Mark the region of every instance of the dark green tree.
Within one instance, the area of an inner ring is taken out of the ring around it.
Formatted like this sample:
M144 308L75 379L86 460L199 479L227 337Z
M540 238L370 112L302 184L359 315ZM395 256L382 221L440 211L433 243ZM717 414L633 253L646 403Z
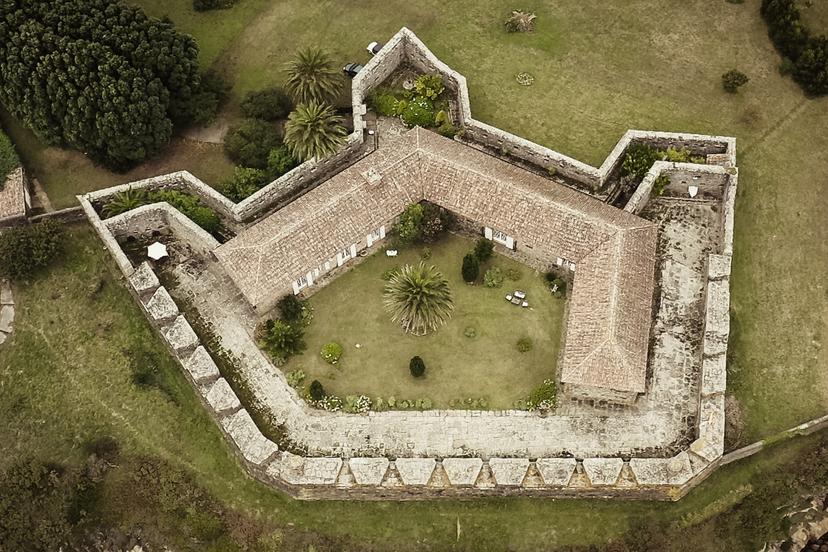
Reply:
M480 269L479 268L479 261L477 257L474 253L469 253L464 256L462 263L461 272L463 280L468 283L473 283L478 278Z
M80 150L93 159L117 170L126 170L163 148L169 141L173 123L188 123L195 113L203 120L216 103L205 97L198 69L198 49L193 38L179 33L168 23L148 18L140 9L108 0L0 0L0 101L12 114L47 142Z

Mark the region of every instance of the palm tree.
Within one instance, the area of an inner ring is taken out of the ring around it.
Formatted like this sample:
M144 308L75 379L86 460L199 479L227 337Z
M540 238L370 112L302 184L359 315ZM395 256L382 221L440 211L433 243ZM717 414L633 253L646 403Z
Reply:
M108 218L129 211L147 203L147 195L143 189L134 189L130 187L125 190L114 195L113 198L102 207L102 214Z
M405 331L417 335L424 335L429 331L435 330L451 317L453 302L448 282L434 265L427 266L421 261L417 266L406 265L392 276L385 288L384 301L386 308L392 315L392 321L400 323Z
M287 79L285 86L296 103L308 103L312 102L321 103L332 100L339 94L341 86L341 78L330 59L327 53L319 49L311 48L298 51L295 57L286 67Z
M289 116L285 125L284 142L294 159L307 160L315 157L320 158L333 154L345 141L346 131L343 125L344 119L337 115L331 106L313 102L308 104L300 104Z

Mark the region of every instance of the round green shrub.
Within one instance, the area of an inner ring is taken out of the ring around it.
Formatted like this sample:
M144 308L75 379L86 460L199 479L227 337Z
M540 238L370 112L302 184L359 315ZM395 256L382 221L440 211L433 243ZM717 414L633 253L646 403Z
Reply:
M16 280L30 277L38 270L50 264L63 250L64 243L63 234L63 227L53 220L47 220L36 224L16 227L0 233L0 277Z
M411 407L412 406L409 400L403 399L399 401L399 407L402 409L407 409Z
M268 158L271 151L281 146L282 142L279 129L275 124L255 119L247 119L230 128L225 138L224 149L230 159L239 165L264 170L268 168Z
M296 167L299 163L291 154L287 146L282 145L269 152L267 160L267 175L272 179L278 178Z
M470 338L470 339L476 337L476 328L472 326L469 326L465 328L464 333L465 337Z
M419 126L425 128L434 126L436 115L433 102L422 96L416 96L410 100L401 100L398 104L398 108L402 121L409 127Z
M334 365L338 362L342 355L343 351L343 347L339 343L335 342L331 342L326 344L322 347L321 354L322 358L328 363Z
M374 95L371 101L373 107L378 114L385 116L392 117L398 115L397 109L398 105L398 101L392 94L384 93L380 93Z
M306 377L306 375L304 371L300 369L297 369L286 374L286 378L288 383L291 387L296 389L301 387Z
M387 401L387 403L388 407L393 408L395 408L397 404L396 398L394 396L390 396Z
M425 364L421 357L415 356L411 358L409 365L409 369L412 376L418 378L423 376L425 372L426 368Z
M493 256L494 242L484 237L480 237L475 243L474 254L481 264L487 261Z
M530 351L533 347L533 343L530 337L522 337L517 342L517 347L518 351L522 353Z
M295 294L288 294L278 300L277 307L283 319L289 322L296 322L301 318L303 309L303 303Z
M497 267L493 267L486 271L484 278L484 286L491 288L498 288L502 287L504 281L504 277L503 273L501 269Z
M314 401L320 401L326 397L326 393L322 384L317 380L313 380L310 385L309 390L309 394L310 398Z

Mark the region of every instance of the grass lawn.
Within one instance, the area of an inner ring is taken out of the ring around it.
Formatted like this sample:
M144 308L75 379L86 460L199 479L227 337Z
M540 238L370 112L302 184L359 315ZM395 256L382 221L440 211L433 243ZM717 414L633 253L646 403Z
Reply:
M123 469L145 457L160 458L194 477L195 482L237 514L228 517L241 533L258 523L286 544L257 550L282 551L333 550L494 550L531 551L575 544L600 544L626 533L638 518L651 524L670 523L673 529L693 525L731 508L752 491L759 491L778 467L794 461L818 443L818 437L788 441L752 459L723 468L681 502L672 504L638 502L525 499L392 503L312 502L293 501L246 477L178 367L162 349L92 231L86 226L71 227L71 244L64 260L47 274L14 287L18 309L14 333L0 349L0 472L22 457L76 465L86 457L81 445L93 438L110 434L121 444ZM204 544L186 539L177 529L193 515L159 508L150 523L131 493L135 483L118 467L99 515L134 530L138 522L144 534L163 533L165 542L178 550L204 550ZM677 540L675 550L756 550L765 533L751 530L748 540L738 532L706 526L693 530L692 548L681 548L682 539ZM142 350L157 351L154 387L138 387L132 381L134 370L129 357ZM761 503L771 517L786 498L773 497ZM310 534L303 546L290 546L295 534ZM225 545L210 550L236 550Z
M474 241L450 234L431 247L432 253L426 263L435 265L449 281L455 304L453 316L442 328L425 336L405 334L399 325L392 322L383 305L383 274L386 270L421 261L422 248L414 246L401 250L398 257L390 258L380 251L353 268L313 295L309 301L314 310L314 318L306 333L307 351L289 361L284 370L303 369L307 375L306 383L318 378L328 392L340 396L365 394L372 398L393 396L399 399L430 398L439 409L454 406L453 399L486 398L491 409L509 409L545 379L554 379L563 322L564 300L555 298L547 289L542 276L533 269L497 254L483 267L496 266L505 271L510 268L521 271L518 281L505 280L502 288L488 288L480 283L472 287L463 282L460 272L462 257L474 247ZM344 353L336 367L326 363L319 354L324 344L334 340L343 345ZM524 290L532 308L520 308L505 301L504 295L516 289ZM425 377L413 379L408 370L409 359L421 355L427 367ZM533 350L523 353L517 351L516 342L523 337L532 338ZM476 336L470 339L463 334L468 327L475 328Z

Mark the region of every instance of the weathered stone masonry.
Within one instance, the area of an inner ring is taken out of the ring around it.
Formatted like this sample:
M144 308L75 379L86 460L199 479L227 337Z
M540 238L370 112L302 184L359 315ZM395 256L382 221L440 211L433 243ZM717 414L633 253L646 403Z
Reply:
M679 194L683 171L697 171L724 181L721 202L722 250L708 256L703 354L696 437L688 448L670 456L596 457L581 458L516 456L472 457L445 457L420 454L415 450L405 456L301 456L284 451L263 435L221 374L184 316L147 263L134 267L120 248L117 237L166 228L179 239L205 252L215 248L214 240L175 209L163 204L152 205L102 221L91 204L130 186L180 185L198 194L226 216L240 223L277 207L281 199L326 170L327 162L303 164L294 176L286 175L241 204L234 204L185 171L78 197L86 214L129 283L129 287L150 320L178 360L252 477L300 498L406 499L506 495L622 497L677 500L718 466L723 452L725 371L724 366L728 334L729 280L736 178L735 163L735 141L731 138L629 131L598 169L471 119L465 79L441 63L408 29L401 29L354 80L354 131L342 156L366 151L355 146L363 141L365 96L404 62L424 70L442 72L456 88L457 101L467 138L504 144L539 165L553 164L560 172L598 187L613 173L631 142L644 141L660 146L681 144L724 158L724 173L715 165L677 167L653 166L652 181L662 171L674 172ZM288 388L284 390L294 414L319 421L357 415L312 411ZM430 418L454 414L437 411L372 413L366 416ZM637 214L646 204L652 182L645 181L626 209ZM508 411L476 413L482 417L516 416L530 420L538 414Z

